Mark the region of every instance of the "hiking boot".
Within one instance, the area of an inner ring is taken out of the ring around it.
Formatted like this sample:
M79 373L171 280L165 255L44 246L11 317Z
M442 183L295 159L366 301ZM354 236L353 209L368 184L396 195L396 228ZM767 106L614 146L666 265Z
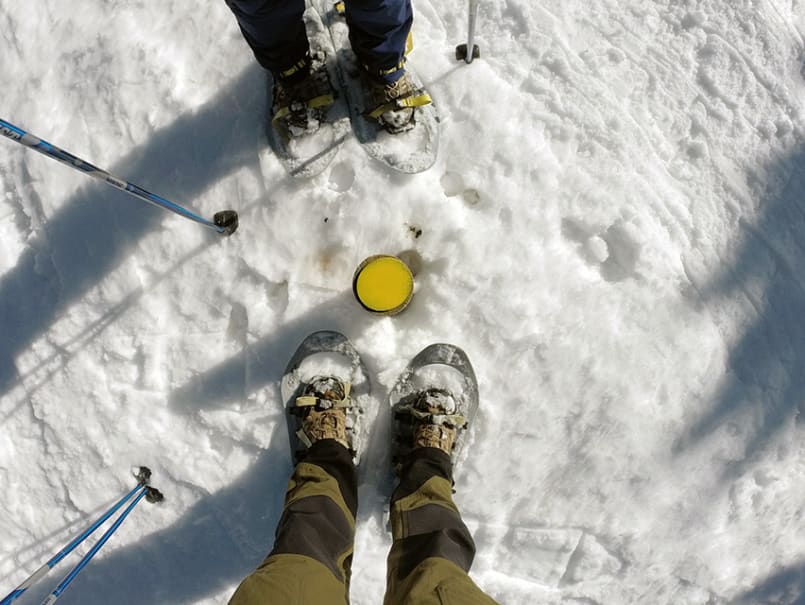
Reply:
M388 400L391 407L391 464L395 474L400 475L413 452L418 451L412 458L427 457L437 453L428 448L439 449L449 456L454 473L464 456L464 451L468 444L468 429L476 414L478 407L478 387L473 368L465 352L457 346L447 343L435 343L426 347L414 356L399 376L389 393Z
M424 448L436 448L446 453L452 459L456 450L456 445L461 433L467 426L467 420L462 414L459 404L451 392L445 389L432 387L407 396L393 407L393 424L394 444L392 448L392 466L398 474L404 459L412 450Z
M302 443L309 448L316 442L327 439L332 439L349 449L350 445L347 436L347 408L351 407L351 401L349 397L349 386L336 377L330 376L318 376L313 378L303 391L303 395L297 398L295 409L302 419L301 428L297 435Z
M389 132L395 134L412 129L415 124L415 108L432 103L431 96L421 87L417 87L406 72L399 79L390 84L366 75L367 83L366 113L367 117L377 120L379 124Z
M457 408L455 400L450 392L442 389L431 388L421 393L419 397L412 407L424 415L414 421L413 440L413 449L424 447L431 447L440 449L449 455L452 453L459 429L463 427L465 423L464 419L456 415Z
M326 66L326 58L324 53L318 52L304 58L292 68L276 75L274 79L272 111L272 121L275 127L284 130L289 138L298 137L316 131L324 119L328 109L334 104L334 93Z

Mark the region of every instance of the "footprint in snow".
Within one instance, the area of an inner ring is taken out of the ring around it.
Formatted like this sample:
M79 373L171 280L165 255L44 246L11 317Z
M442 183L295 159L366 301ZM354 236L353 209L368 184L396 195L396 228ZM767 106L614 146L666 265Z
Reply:
M355 174L354 169L348 164L344 162L334 165L330 172L329 179L329 187L335 191L341 193L345 192L351 188L355 179Z
M479 192L475 189L467 188L461 175L454 172L448 171L442 177L440 182L444 192L447 197L460 197L467 206L475 206L480 203L481 198Z
M577 219L571 218L565 218L562 222L562 232L565 237L575 243L583 260L591 266L597 266L603 279L609 282L617 282L636 276L636 268L640 257L641 247L628 224L618 221L604 230L589 226Z
M227 337L231 340L238 343L242 346L246 345L249 324L248 311L245 306L237 302L232 302L227 330Z

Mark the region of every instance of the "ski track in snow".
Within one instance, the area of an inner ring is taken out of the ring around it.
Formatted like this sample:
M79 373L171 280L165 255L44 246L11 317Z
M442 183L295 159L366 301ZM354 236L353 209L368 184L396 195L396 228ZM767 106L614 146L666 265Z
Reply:
M238 234L226 240L112 190L5 139L0 157L0 467L1 593L17 584L130 487L129 466L147 464L167 501L159 508L142 503L64 597L66 603L225 603L237 584L270 549L290 466L277 382L288 358L306 333L323 327L343 331L357 345L370 369L379 406L410 357L430 342L453 341L468 351L480 380L481 406L455 496L478 543L473 579L501 603L795 604L805 598L801 538L805 477L801 414L805 393L805 344L803 86L805 4L797 0L748 2L480 1L478 34L482 57L468 67L451 56L466 32L466 3L417 0L412 60L436 100L442 118L440 156L435 167L418 176L395 175L369 159L351 137L327 171L307 182L291 179L267 149L262 131L263 81L223 1L189 11L181 4L89 0L77 6L43 0L35 8L0 0L0 77L5 83L1 116L111 172L208 216L230 206L241 214ZM368 468L361 491L351 600L357 605L381 603L389 543L384 508L389 488L378 469ZM408 311L395 318L371 318L351 300L351 272L369 254L406 252L418 259L417 293ZM18 602L41 601L51 582ZM364 460L386 460L377 443Z

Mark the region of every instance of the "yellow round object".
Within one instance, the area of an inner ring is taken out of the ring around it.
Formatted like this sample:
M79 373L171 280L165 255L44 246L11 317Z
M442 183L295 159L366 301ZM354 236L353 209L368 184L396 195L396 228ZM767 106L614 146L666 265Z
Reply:
M413 294L414 282L412 273L408 266L400 259L394 256L378 255L370 257L363 261L356 271L353 281L353 291L358 302L365 308L374 313L391 315L401 312L409 303Z

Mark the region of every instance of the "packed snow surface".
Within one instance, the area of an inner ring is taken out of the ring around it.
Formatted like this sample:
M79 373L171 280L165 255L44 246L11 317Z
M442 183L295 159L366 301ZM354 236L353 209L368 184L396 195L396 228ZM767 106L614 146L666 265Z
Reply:
M291 465L278 385L286 362L306 333L326 327L346 333L365 357L379 407L408 359L431 342L452 342L466 349L479 376L481 407L454 496L478 544L472 578L495 599L504 604L789 604L805 602L805 271L805 3L801 0L481 0L477 27L482 57L469 65L455 61L454 48L466 38L466 1L415 0L415 49L410 58L436 100L441 118L440 155L434 168L413 177L394 173L370 159L351 137L327 171L305 182L288 176L266 146L264 80L224 2L0 0L0 116L120 176L208 216L227 207L240 212L241 228L230 239L129 197L4 138L0 150L0 596L14 587L134 484L128 468L146 464L167 500L159 506L142 503L63 597L63 604L221 604L270 549ZM396 317L373 317L360 308L349 291L353 270L369 254L405 252L418 261L417 291L408 310ZM380 604L385 582L387 482L367 480L362 487L351 597L355 605ZM38 603L77 559L74 555L18 603ZM385 460L385 451L368 451L363 464Z

